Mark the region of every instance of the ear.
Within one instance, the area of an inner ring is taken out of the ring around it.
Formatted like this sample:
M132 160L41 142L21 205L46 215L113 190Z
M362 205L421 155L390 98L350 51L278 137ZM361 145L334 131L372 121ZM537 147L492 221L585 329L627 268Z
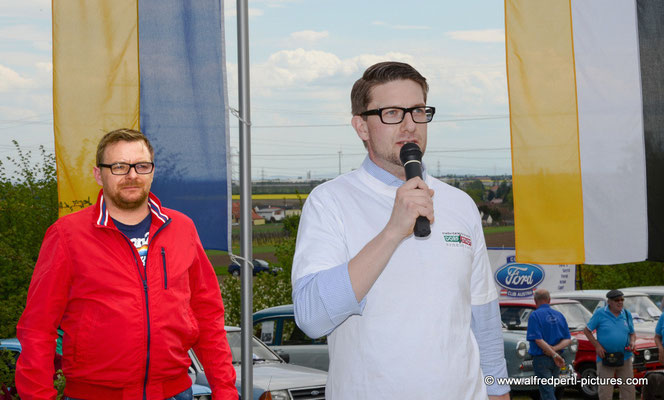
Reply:
M93 173L96 181L100 186L104 186L103 185L101 174L101 171L100 167L95 166L94 168L93 166Z
M356 132L358 136L363 141L369 140L369 135L367 122L364 117L357 115L352 117L351 123Z

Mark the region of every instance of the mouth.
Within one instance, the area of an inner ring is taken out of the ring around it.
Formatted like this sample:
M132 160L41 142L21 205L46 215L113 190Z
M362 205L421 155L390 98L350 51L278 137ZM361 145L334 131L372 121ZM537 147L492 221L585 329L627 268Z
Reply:
M415 139L408 139L404 140L396 142L397 145L401 147L405 144L408 143L414 143L418 145L419 147L419 141Z

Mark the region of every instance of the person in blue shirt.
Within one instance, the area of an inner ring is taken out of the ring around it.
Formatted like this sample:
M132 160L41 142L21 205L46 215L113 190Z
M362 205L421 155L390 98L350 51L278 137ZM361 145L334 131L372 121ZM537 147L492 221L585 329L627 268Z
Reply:
M567 322L562 313L550 307L550 293L544 289L539 289L534 292L534 299L537 309L531 313L528 320L527 339L530 343L528 352L533 356L533 367L536 376L544 379L558 376L565 362L560 353L571 344L571 337ZM540 383L539 389L541 400L556 400L554 385Z
M632 360L635 338L634 328L631 313L624 308L624 294L618 290L612 290L607 293L607 306L596 310L584 330L586 336L595 348L597 356L597 373L600 378L609 378L613 377L620 378L625 382L627 378L633 378L633 369ZM599 400L608 400L613 398L613 384L598 385ZM620 399L635 399L635 387L624 383L619 386L620 394ZM596 329L597 339L591 332Z
M664 318L660 315L655 331L655 341L658 348L659 359L660 363L664 364L664 348L663 344L664 330Z

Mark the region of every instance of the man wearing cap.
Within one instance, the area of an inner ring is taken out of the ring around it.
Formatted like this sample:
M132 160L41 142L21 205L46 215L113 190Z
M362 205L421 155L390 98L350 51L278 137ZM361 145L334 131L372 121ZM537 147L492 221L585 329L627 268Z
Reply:
M545 379L558 376L561 368L566 364L559 352L571 344L571 337L566 319L559 311L550 308L550 293L544 289L539 289L534 292L534 299L537 309L531 313L528 320L527 339L530 343L528 352L533 356L533 366L536 377ZM541 400L555 400L554 385L539 383L540 396Z
M612 290L607 293L608 303L606 307L597 309L584 329L584 333L595 348L597 355L597 372L599 377L604 379L614 377L622 379L623 384L619 386L621 400L630 399L635 399L635 387L624 383L627 378L633 378L632 360L635 336L631 313L623 307L624 303L624 294L618 290ZM600 400L608 400L613 398L613 384L600 384L598 394ZM596 330L597 338L593 337L592 330Z

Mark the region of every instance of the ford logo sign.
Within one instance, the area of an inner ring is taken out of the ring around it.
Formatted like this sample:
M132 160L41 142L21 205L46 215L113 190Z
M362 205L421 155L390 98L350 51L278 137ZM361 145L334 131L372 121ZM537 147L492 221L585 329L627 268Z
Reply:
M544 279L544 271L540 266L532 264L512 263L508 263L497 270L495 274L495 281L501 286L507 289L519 291L532 289L539 285Z

